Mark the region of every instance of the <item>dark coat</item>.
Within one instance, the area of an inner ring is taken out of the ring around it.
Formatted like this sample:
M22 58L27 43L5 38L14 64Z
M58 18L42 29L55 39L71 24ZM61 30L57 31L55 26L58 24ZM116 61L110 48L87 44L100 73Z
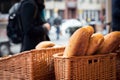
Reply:
M21 51L24 51L34 49L36 45L40 42L45 40L46 32L45 27L44 29L42 25L46 22L44 20L43 22L40 16L40 14L42 10L38 9L36 9L35 5L32 0L27 0L24 2L23 3L20 10L21 12L21 20L23 31L23 38ZM35 12L37 12L36 16L34 18Z
M115 31L120 31L120 0L112 0L112 30Z

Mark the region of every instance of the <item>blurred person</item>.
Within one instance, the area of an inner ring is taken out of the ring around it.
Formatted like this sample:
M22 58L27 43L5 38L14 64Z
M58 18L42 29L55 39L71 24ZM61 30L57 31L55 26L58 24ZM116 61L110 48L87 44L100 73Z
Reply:
M112 0L112 30L115 31L120 31L120 0ZM107 25L111 25L109 22Z
M24 51L34 49L37 44L42 41L48 41L50 40L48 34L47 36L47 32L50 30L50 26L49 23L47 23L44 17L45 17L44 14L45 5L44 4L44 0L22 0L24 1L20 9L21 15L21 21L23 32L23 38L21 48L21 52Z
M59 40L59 37L61 32L60 28L61 20L60 16L59 16L55 18L54 23L54 24L56 28L56 40Z

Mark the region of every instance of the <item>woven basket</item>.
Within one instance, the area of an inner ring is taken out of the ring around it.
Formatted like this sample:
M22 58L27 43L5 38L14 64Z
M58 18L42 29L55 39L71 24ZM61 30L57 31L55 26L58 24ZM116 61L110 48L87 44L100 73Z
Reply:
M117 80L120 80L120 52L118 52L117 55L117 67L116 65L117 73Z
M117 69L116 67L117 71L117 80L120 80L120 54L118 55L117 56Z
M54 62L55 70L56 80L116 80L116 54L109 54L103 55L87 56L75 57L65 58L61 55L63 54L57 54L53 55L54 57Z
M55 79L54 70L53 57L52 55L59 52L63 52L64 51L64 47L60 48L52 48L37 50L33 50L17 54L9 57L5 57L0 59L0 80L53 80Z

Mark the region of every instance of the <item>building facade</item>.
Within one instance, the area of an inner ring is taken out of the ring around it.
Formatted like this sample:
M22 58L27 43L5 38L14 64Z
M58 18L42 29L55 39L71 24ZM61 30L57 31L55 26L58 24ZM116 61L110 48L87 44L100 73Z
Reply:
M105 10L104 12L105 8L102 7L105 5L105 0L45 0L46 12L46 19L50 18L51 17L55 17L59 15L60 16L64 19L68 19L75 18L82 20L100 20L102 14L104 14ZM19 0L0 0L0 12L3 13L8 13L8 11L13 4L18 1L21 1Z
M46 17L56 16L58 15L65 19L78 18L76 19L85 20L96 20L96 21L100 20L100 16L103 5L105 5L105 0L46 0L45 4L46 6L46 12L47 16Z
M78 2L78 8L77 6L78 10L78 16L80 20L84 19L85 20L93 20L97 21L100 20L100 15L103 4L104 3L105 5L105 0L78 0L77 4Z
M60 16L65 19L76 18L78 17L76 17L77 13L77 0L46 0L45 4L46 6L46 11L47 17L46 15L47 19L49 17L55 17L59 15Z

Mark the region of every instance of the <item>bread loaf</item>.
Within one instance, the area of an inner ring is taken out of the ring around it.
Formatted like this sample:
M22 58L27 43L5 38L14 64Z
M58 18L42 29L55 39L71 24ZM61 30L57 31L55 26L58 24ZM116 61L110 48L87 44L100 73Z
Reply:
M85 54L87 50L90 38L90 36L94 33L94 29L90 26L85 26L87 27L83 27L76 30L70 38L68 44L65 49L63 56L66 57L77 56L81 56L85 55Z
M112 32L104 36L104 41L100 47L97 52L99 54L105 54L113 52L119 45L120 43L120 32L119 31L115 31L113 32Z
M91 36L88 49L86 55L93 55L98 49L104 40L104 36L100 33L95 33Z
M65 45L56 45L51 48L60 48L64 47L65 49Z
M43 41L39 43L35 48L36 49L47 48L55 46L55 44L53 42L49 41Z

